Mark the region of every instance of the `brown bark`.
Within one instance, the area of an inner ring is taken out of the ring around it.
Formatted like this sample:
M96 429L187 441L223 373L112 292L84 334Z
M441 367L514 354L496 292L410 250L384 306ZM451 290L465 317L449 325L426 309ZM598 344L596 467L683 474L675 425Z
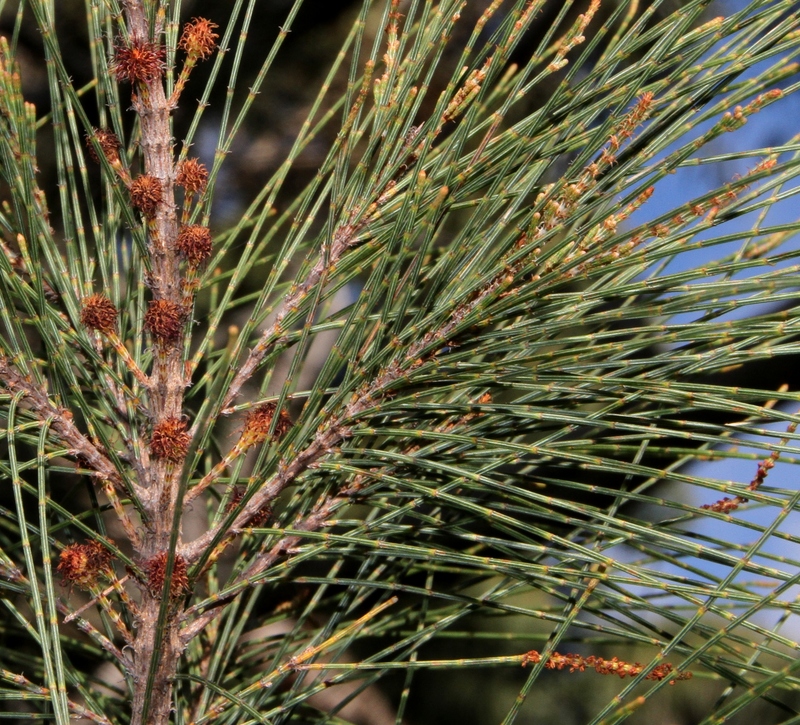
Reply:
M179 614L178 610L170 611L166 624L160 631L158 627L158 617L161 601L148 593L141 609L141 616L134 645L133 679L135 688L132 699L132 725L166 725L169 721L172 705L172 687L182 649L178 635L177 618ZM150 697L149 707L145 716L145 705L146 685L150 676L151 663L155 654L157 661Z
M147 220L151 274L148 280L154 300L183 305L183 293L179 262L175 249L178 227L174 190L175 173L170 122L171 106L165 94L163 78L160 72L155 78L133 81L133 108L137 112L141 126L141 144L145 173L159 180L161 188L161 200ZM182 649L178 634L181 608L171 601L165 620L159 627L162 587L145 585L133 645L132 725L166 725L169 721L172 704L172 686ZM150 455L145 482L141 484L146 490L144 505L148 516L145 535L137 552L140 561L147 561L168 550L175 517L180 515L178 500L180 463ZM154 340L155 351L147 404L150 420L153 426L182 416L186 380L182 358L183 334L173 340ZM125 0L124 7L129 43L148 43L151 37L160 45L163 35L163 14L158 15L151 35L143 0ZM148 684L152 679L152 684L147 697Z

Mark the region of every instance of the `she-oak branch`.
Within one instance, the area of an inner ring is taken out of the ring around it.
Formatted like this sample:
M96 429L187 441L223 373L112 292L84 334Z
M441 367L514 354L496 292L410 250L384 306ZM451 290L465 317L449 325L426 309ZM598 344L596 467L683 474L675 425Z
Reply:
M12 359L0 358L0 381L40 423L49 422L51 434L92 477L110 500L133 551L133 568L104 593L97 579L110 576L109 542L100 538L65 549L58 570L66 583L91 589L127 645L122 651L96 630L87 630L120 664L131 682L133 725L169 722L178 662L188 646L246 589L303 540L300 533L285 533L230 581L225 591L204 606L192 606L190 594L205 570L248 528L259 528L275 499L357 433L358 424L425 365L437 365L440 353L466 330L482 326L481 309L491 301L517 294L544 237L553 231L616 162L616 153L647 118L655 99L645 92L617 125L604 150L569 186L554 183L545 193L544 210L520 236L493 276L484 281L369 379L364 379L341 409L323 410L322 422L302 445L286 447L271 476L252 481L246 492L227 490L228 508L218 510L217 522L191 541L184 541L181 525L185 510L213 485L223 486L223 473L251 450L280 441L292 425L287 412L269 401L250 405L233 449L203 476L193 477L186 460L204 431L199 421L188 420L185 392L192 381L184 357L191 344L195 273L210 259L213 243L208 227L188 223L188 206L204 194L209 174L197 158L176 162L170 120L193 68L217 49L216 24L198 17L185 25L178 46L185 58L171 96L165 94L164 10L157 11L153 26L145 0L124 0L123 27L110 68L117 81L131 86L132 107L139 122L142 173L133 175L119 152L120 140L108 129L94 129L87 135L90 151L124 188L146 231L149 272L145 281L151 296L143 321L153 349L151 370L141 369L122 338L120 312L104 293L84 296L75 335L88 334L99 354L116 353L116 361L128 374L129 386L114 382L109 368L108 404L120 414L134 408L146 433L137 446L125 439L126 454L114 454L90 434L81 433L72 413ZM245 386L275 353L286 347L288 327L345 256L365 240L387 205L405 192L428 184L422 162L442 133L473 103L493 66L503 67L514 41L533 12L532 2L503 46L459 82L440 113L411 130L394 172L336 227L303 278L284 295L270 323L247 354L237 354L208 425L236 411L234 404ZM325 527L333 514L359 494L359 483L327 493L295 521L293 532L315 532ZM591 241L596 242L649 198L650 188L591 236L575 241L560 258L565 279L579 274ZM581 668L590 665L605 673L641 674L641 666L555 653L545 666ZM387 104L397 100L387 90L397 62L398 18L395 1L388 28L387 71L375 83L377 97ZM557 70L597 10L595 1L550 64ZM342 139L365 105L373 68L368 62L362 87L346 118ZM499 115L485 134L466 172L453 182L461 185L480 162L500 124ZM445 210L453 189L443 185L431 193L430 214ZM104 596L115 590L135 625L131 630ZM76 612L61 604L58 611L88 627ZM608 258L631 252L636 243L609 251ZM134 603L124 586L137 586L140 600ZM184 189L181 215L175 187ZM537 664L542 660L536 653L521 664ZM667 668L651 680L668 676Z

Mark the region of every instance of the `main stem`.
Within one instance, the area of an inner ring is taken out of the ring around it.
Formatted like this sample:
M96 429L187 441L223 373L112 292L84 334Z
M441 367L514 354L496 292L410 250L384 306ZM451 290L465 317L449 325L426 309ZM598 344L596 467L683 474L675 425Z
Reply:
M148 596L142 606L134 646L134 689L132 701L132 725L165 725L169 722L172 705L172 687L182 649L178 634L176 617L170 616L165 627L158 629L158 618L160 602L154 596ZM146 686L150 673L150 664L154 655L158 658L147 713L145 713L145 702Z
M155 300L166 300L176 304L182 304L182 288L179 264L175 249L178 227L174 190L175 177L169 103L165 95L163 79L158 77L153 80L136 84L133 105L140 119L142 149L145 173L158 179L162 189L162 200L148 226L151 275L148 281ZM132 725L167 725L172 705L172 685L182 650L178 635L182 606L177 602L171 602L164 622L159 626L162 592L159 587L142 587L142 600L133 648L133 670ZM181 467L150 455L147 480L142 482L148 493L144 502L148 518L138 556L140 560L147 561L169 549L171 534L178 511L179 478ZM183 339L156 344L147 401L147 411L152 425L182 415L185 377L182 355ZM160 13L151 34L142 0L125 0L124 7L129 39L131 43L161 42L164 16Z

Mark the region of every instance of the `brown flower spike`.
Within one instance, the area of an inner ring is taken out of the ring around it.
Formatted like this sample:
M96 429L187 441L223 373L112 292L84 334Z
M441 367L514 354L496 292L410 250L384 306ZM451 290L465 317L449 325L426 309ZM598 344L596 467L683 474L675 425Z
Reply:
M270 437L269 433L277 408L276 403L270 402L250 410L245 421L245 425L238 446L243 449L262 443ZM281 410L272 436L272 440L278 440L290 430L292 424L288 414L285 410Z
M132 204L136 208L147 218L151 218L155 216L158 206L162 202L163 196L163 191L161 181L156 177L149 175L142 175L133 180L129 189Z
M110 570L111 554L101 543L94 539L84 544L72 544L68 546L61 552L57 571L63 578L63 585L76 585L81 588L89 588L95 584L98 576Z
M83 299L80 317L82 324L90 329L96 330L105 334L110 334L116 331L118 312L114 304L108 298L101 294L93 294Z
M208 179L208 169L196 158L191 158L180 163L178 167L175 184L182 187L189 193L201 193L205 190Z
M212 31L219 26L204 18L194 18L185 25L178 45L193 60L204 59L210 55L217 46L218 35Z
M179 418L169 418L153 426L150 445L153 456L175 462L181 462L186 454L191 440L186 430L186 422Z
M602 675L615 675L621 678L638 676L645 668L638 662L630 663L614 657L610 660L593 655L586 657L576 654L561 654L554 652L547 660L544 666L548 669L555 669L560 670L568 668L570 672L583 672L588 668ZM645 676L646 680L659 681L669 678L669 684L674 684L678 681L691 679L693 673L676 671L671 663L665 662L656 666ZM522 666L539 663L542 658L538 651L532 650L522 657Z
M133 83L137 82L144 83L155 81L161 76L164 66L164 50L159 44L133 38L128 44L124 39L118 40L114 59L109 67L119 80Z
M147 585L152 595L159 598L163 592L168 556L167 552L161 552L143 563L143 568L147 578ZM171 599L177 599L189 591L188 571L186 562L180 555L176 555L174 560L173 569L169 585L169 594Z
M164 343L173 342L180 338L184 319L184 311L181 306L173 302L161 299L151 301L145 314L144 324L158 342Z
M181 227L176 242L176 248L192 267L198 267L205 263L210 257L212 250L212 237L209 229L199 225L189 225Z

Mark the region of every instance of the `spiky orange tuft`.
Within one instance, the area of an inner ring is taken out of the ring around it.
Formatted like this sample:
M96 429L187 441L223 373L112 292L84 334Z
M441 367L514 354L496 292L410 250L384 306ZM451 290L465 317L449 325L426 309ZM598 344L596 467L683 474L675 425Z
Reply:
M161 343L173 342L180 338L184 320L184 310L179 304L166 300L160 299L151 301L145 314L144 322L146 327L157 341Z
M117 322L118 312L114 304L105 296L101 294L93 294L83 299L80 317L82 324L88 328L96 330L106 334L115 332Z
M168 558L168 554L164 550L143 563L143 568L147 578L147 585L150 592L154 597L161 597L163 590ZM169 595L171 599L177 599L187 593L189 589L188 570L186 563L182 556L176 554L169 584Z
M163 190L161 182L157 177L145 174L140 176L133 180L129 189L132 204L136 208L147 218L151 218L155 216L157 209L163 198Z
M212 249L212 238L209 228L198 225L189 225L181 227L176 242L176 248L192 267L198 267L204 264L208 260L211 255Z
M164 67L164 50L159 44L138 39L131 39L129 43L123 39L119 39L115 47L115 56L109 68L120 81L147 83L157 80L162 74Z
M245 424L240 439L240 444L244 449L262 443L270 437L270 431L277 408L276 402L269 402L250 410L245 420ZM288 432L292 424L288 414L285 410L281 410L273 432L271 438L275 440L279 439Z
M92 139L96 140L100 147L104 155L111 164L119 161L119 150L121 145L119 139L115 133L106 129L98 128L94 128L91 132L86 134L86 139L89 156L96 162L99 162L99 158L96 152L94 145L91 143Z
M201 193L205 190L209 176L207 168L196 158L190 158L180 163L178 167L175 184L182 187L189 193Z
M185 25L179 43L179 47L186 52L191 59L204 59L210 55L217 46L218 35L212 31L219 26L205 18L194 18Z
M63 579L62 585L76 585L82 588L89 588L96 584L98 576L109 571L111 559L111 553L98 541L92 540L83 544L72 544L64 548L61 553L57 570Z
M186 421L175 417L165 419L153 427L150 444L151 451L154 457L168 460L174 462L181 462L186 455L191 440L186 430Z

